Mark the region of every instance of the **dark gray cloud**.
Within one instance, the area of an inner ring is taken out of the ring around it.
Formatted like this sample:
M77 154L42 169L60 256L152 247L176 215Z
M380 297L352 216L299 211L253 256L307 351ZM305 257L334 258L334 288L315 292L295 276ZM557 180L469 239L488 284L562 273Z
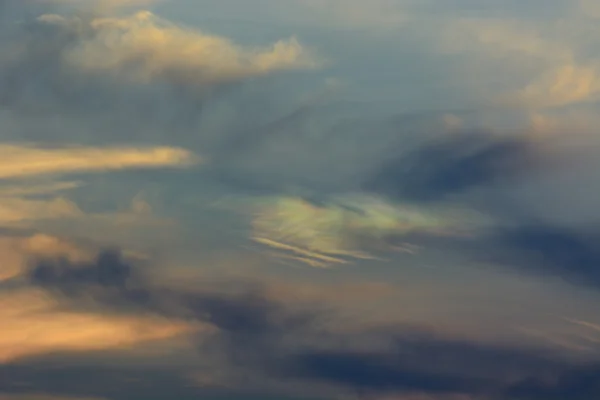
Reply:
M334 332L323 323L335 317L335 310L308 304L296 308L271 297L259 286L244 281L229 291L225 286L208 289L189 290L157 284L146 278L141 268L112 250L99 253L95 261L84 263L70 263L64 260L42 260L31 266L26 281L55 295L70 309L82 307L100 312L137 313L155 313L169 318L202 321L218 328L218 334L206 342L198 341L198 356L205 357L217 351L226 361L229 370L253 374L254 380L273 379L281 383L308 382L368 394L402 393L465 394L483 397L509 395L518 398L542 399L542 394L554 396L572 386L581 393L595 393L588 376L598 373L594 366L579 365L540 349L528 349L471 342L467 340L450 339L417 327L397 326L375 328L366 326L361 332ZM0 391L17 392L24 389L13 382L27 382L32 387L54 394L102 395L116 399L125 398L125 393L142 397L155 389L154 398L164 398L160 390L168 390L186 397L204 393L199 389L190 389L181 379L189 369L176 367L166 370L116 370L90 367L76 369L71 367L51 368L52 363L39 359L2 366L4 373L0 375ZM99 374L96 382L85 388L87 375ZM103 379L116 379L110 390L101 383ZM138 380L124 380L123 376L133 377L143 376ZM231 379L232 391L240 382ZM42 374L46 368L52 369L48 374ZM559 383L546 384L547 379ZM151 378L157 373L161 378Z
M223 400L274 400L283 398L291 400L308 399L302 397L284 396L246 389L242 390L233 390L217 387L201 387L193 385L185 376L187 371L182 369L158 367L121 367L116 365L108 366L96 365L88 359L80 357L68 357L60 361L55 358L27 360L17 364L0 365L0 394L13 395L28 395L41 393L58 396L95 396L112 400L163 400L175 398L185 400L204 398ZM92 353L87 357L95 357Z
M559 277L573 283L590 286L600 290L600 235L596 232L588 230L542 223L533 223L499 230L496 234L496 238L492 241L491 248L484 247L497 255L497 260L525 271Z
M549 383L548 380L538 379L534 379L525 380L505 390L504 395L507 399L524 400L560 400L564 399L583 400L591 400L600 397L600 365L589 365L591 366L569 368Z
M285 376L292 376L338 384L362 391L377 393L391 393L398 392L411 393L488 395L501 392L510 379L510 374L526 376L534 371L541 374L550 373L557 369L557 362L540 354L507 348L482 345L474 343L449 340L428 335L424 332L415 332L415 336L407 337L406 333L399 330L387 332L393 339L393 345L384 351L359 351L355 349L311 349L289 356L283 365L277 365Z
M405 152L387 161L364 182L364 189L396 198L414 201L431 201L440 200L451 195L463 193L471 189L510 179L531 171L535 165L536 151L526 137L491 134L483 131L451 133L436 136L409 152Z
M199 320L213 324L228 336L261 339L280 336L284 331L298 331L317 319L316 313L295 313L264 297L259 286L246 281L232 293L216 291L192 291L180 290L152 283L142 274L140 268L135 268L116 251L103 251L90 263L74 264L66 260L42 260L29 271L29 281L34 285L59 294L71 301L70 306L91 307L102 307L113 311L157 313L166 317Z

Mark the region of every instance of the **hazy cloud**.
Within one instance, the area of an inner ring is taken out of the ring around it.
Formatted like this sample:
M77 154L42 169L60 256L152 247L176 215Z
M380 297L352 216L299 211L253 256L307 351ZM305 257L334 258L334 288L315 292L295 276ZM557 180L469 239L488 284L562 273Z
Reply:
M330 198L318 203L298 197L280 198L257 200L252 223L253 229L252 237L254 241L279 251L279 256L285 259L301 261L313 266L322 267L338 264L344 264L353 259L371 259L379 257L372 252L398 251L415 252L419 246L402 243L401 238L416 234L439 236L471 233L486 225L485 219L481 216L458 209L431 209L388 202L377 197L354 194Z
M578 364L558 356L538 350L477 343L449 337L416 327L398 326L366 327L358 331L338 332L329 328L335 320L334 312L322 306L278 302L258 287L244 282L232 287L185 289L154 282L139 268L115 251L102 251L94 260L79 262L47 258L33 265L25 277L33 286L43 290L60 305L71 310L69 326L77 323L77 314L93 312L103 315L118 314L110 321L129 321L118 325L125 335L134 319L162 317L166 325L164 329L152 328L153 338L193 331L193 327L205 324L215 329L200 331L196 344L199 357L215 357L217 348L227 363L226 373L233 374L229 388L234 391L236 371L245 371L266 382L271 378L279 379L293 388L295 383L304 381L332 385L343 392L349 390L375 394L430 394L499 395L526 390L535 393L559 394L564 384L541 384L546 377L574 376L577 381L595 370L593 365ZM109 395L100 386L88 384L84 389L76 385L48 386L50 379L41 382L34 372L47 369L37 360L2 365L4 379L0 381L1 389L9 393L18 389L13 383L17 376L55 395ZM63 349L93 350L94 337L101 341L103 349L113 343L102 339L103 330L90 322L88 336L82 329L74 332L73 340L64 342L66 347L46 336L46 341ZM140 395L148 381L144 378L140 383L122 386L116 381L120 393L110 392L111 396ZM163 387L183 390L184 383L175 381L170 384L164 383ZM167 374L182 377L180 367L173 366ZM121 346L125 341L113 331L113 337ZM144 328L139 333L150 332ZM135 367L128 375L135 374ZM143 340L143 335L134 340Z
M574 283L599 288L600 284L600 254L597 250L597 246L600 236L592 230L577 229L553 225L546 225L542 223L523 225L498 231L499 241L499 258L509 265L513 265L523 270L561 278Z
M402 154L386 162L364 184L365 189L396 198L418 201L440 200L450 195L459 194L472 188L492 184L500 180L506 180L530 172L535 167L538 156L534 144L524 136L503 136L480 132L451 132L432 139L408 154Z
M596 250L597 156L597 34L593 6L584 2L472 0L323 0L173 0L152 5L144 1L0 1L0 328L0 397L23 399L40 395L111 400L143 398L293 398L447 400L587 400L598 397L600 338L597 317L600 253ZM303 265L337 268L288 268Z

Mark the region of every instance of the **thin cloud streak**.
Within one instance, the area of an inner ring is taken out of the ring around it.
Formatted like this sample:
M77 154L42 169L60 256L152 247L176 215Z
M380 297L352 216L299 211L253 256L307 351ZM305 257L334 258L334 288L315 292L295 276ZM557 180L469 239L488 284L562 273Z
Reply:
M58 148L48 148L32 146L0 144L0 179L15 178L44 175L117 170L129 168L186 167L191 166L199 160L190 152L186 150L168 147L140 148L121 148L117 147L95 148L77 146Z

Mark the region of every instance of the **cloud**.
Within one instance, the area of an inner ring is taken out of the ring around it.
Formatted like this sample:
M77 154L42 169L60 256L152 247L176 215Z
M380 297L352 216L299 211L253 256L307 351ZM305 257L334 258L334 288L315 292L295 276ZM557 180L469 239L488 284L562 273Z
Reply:
M93 253L64 239L43 234L34 234L29 236L7 235L0 237L0 282L17 276L24 272L31 258L40 257L63 257L74 262L82 261L92 257Z
M148 7L163 0L36 0L40 3L46 3L62 5L66 5L79 6L79 7L87 10L91 9L98 13L108 14L124 8L133 8Z
M22 286L22 278L27 272L32 262L41 259L56 259L73 264L94 262L95 254L94 248L79 245L60 238L39 234L31 236L6 236L1 238L0 244L1 256L0 282L9 286L0 286L0 323L3 328L3 334L0 340L0 364L48 353L125 349L148 342L154 342L187 335L192 333L197 334L203 327L188 324L183 321L173 321L154 315L119 315L100 313L89 310L76 310L69 306L65 307L58 298L29 285Z
M0 147L0 229L45 232L45 236L0 240L0 297L10 304L0 310L0 326L10 326L10 333L1 338L0 393L46 392L66 396L93 396L115 400L139 397L198 398L270 393L340 398L349 394L381 398L474 398L519 393L557 397L569 382L596 376L594 365L566 359L544 347L531 349L467 339L442 330L395 324L395 320L417 320L468 332L471 336L500 337L529 312L536 320L549 309L561 313L586 301L557 305L544 297L543 312L520 311L541 298L528 292L525 307L506 288L531 282L498 283L494 270L455 266L456 258L470 262L472 253L451 246L460 240L504 256L520 270L533 270L581 280L594 280L595 237L542 225L541 229L480 232L503 222L485 197L483 207L489 219L470 209L476 189L506 189L509 198L516 184L528 185L533 172L547 172L545 138L519 131L516 135L469 131L470 115L458 113L444 122L468 130L429 136L446 130L428 123L441 113L405 114L383 121L380 103L326 104L312 99L297 107L299 75L281 74L321 66L315 54L294 38L254 47L170 22L150 13L73 13L49 6L40 17L2 25L0 44L0 87L2 136L20 141L34 137L37 143L4 142ZM480 67L487 83L506 67L506 76L522 68L503 89L561 85L555 92L540 88L529 103L549 108L594 99L592 74L584 66L594 66L593 60L575 57L564 43L537 31L538 22L490 25L481 20L466 29L465 43L447 43L446 56L433 59L467 74ZM385 1L359 5L333 2L297 6L326 12L319 16L334 25L368 30L375 25L418 42L410 51L429 52L420 47L423 36L439 42L439 30L427 29L444 18L406 18L404 6L385 8ZM183 259L192 253L201 255L190 262L196 273L210 269L225 274L209 257L226 247L227 269L255 276L230 284L189 279L181 286L154 276L158 269L168 275L177 265L136 259L124 251L78 251L72 243L49 234L152 252ZM402 280L404 286L349 287L263 283L267 262L257 273L247 252L241 261L232 246L244 244L253 239L252 250L321 267L354 262L361 267L328 271L275 269L292 280L300 276L325 281L382 274L385 281ZM369 37L372 55L358 62L359 35L341 43L312 31L306 36L347 56L338 70L358 79L378 73L358 69L381 64L379 71L396 69L375 53L389 53L391 39ZM191 207L204 206L214 191L229 191L241 213L218 220ZM111 204L160 184L168 211L135 197L128 207ZM184 167L209 159L202 170L154 172L148 181L137 169ZM458 97L479 84L477 75L465 85L450 72ZM221 242L221 231L232 232L230 221L249 230ZM402 88L412 103L428 93ZM418 249L441 242L442 246L420 258ZM366 261L383 255L394 259L388 264ZM178 215L188 237L177 237ZM480 314L465 324L462 311ZM248 189L265 196L250 198L240 193ZM283 77L285 93L272 93ZM389 292L428 293L393 297ZM421 65L421 60L403 56L402 61ZM259 32L271 37L271 27L264 25ZM420 24L422 36L407 33ZM572 71L558 68L574 60ZM436 283L422 289L419 279ZM382 87L392 81L376 77ZM244 18L243 8L230 11ZM258 42L250 34L242 42ZM398 249L412 255L393 255Z
M584 382L587 373L594 374L594 365L568 360L544 349L511 347L450 337L442 333L411 326L359 326L358 330L331 329L338 323L336 311L323 305L275 300L265 291L247 281L231 286L207 284L193 288L171 286L152 279L139 267L115 251L102 251L91 260L76 262L46 257L31 265L23 277L35 293L50 295L41 303L44 310L49 299L60 307L45 320L44 315L11 313L8 320L20 314L24 328L35 326L33 318L44 326L60 328L77 326L85 317L84 329L76 329L68 335L43 335L43 341L33 334L21 349L36 350L37 354L52 347L56 350L79 352L67 357L63 352L60 364L56 363L58 352L46 359L55 367L48 369L43 357L12 361L0 365L0 389L9 394L20 390L16 382L25 382L32 387L50 394L100 396L117 399L147 393L148 384L151 388L198 395L209 388L191 386L186 379L193 363L210 363L215 372L225 373L226 390L239 390L239 372L251 378L256 391L285 394L302 387L296 394L309 396L326 393L337 396L349 392L378 395L457 395L484 396L523 392L556 396L565 386L561 381ZM187 357L183 363L163 364L169 357L161 353L159 366L153 366L152 357L144 359L144 363L130 365L125 373L116 367L106 368L91 350L142 341L193 335L196 327L203 327L193 342L197 353L186 347ZM93 376L114 380L112 385L94 384L77 385ZM73 376L76 367L80 379L65 381L59 377ZM136 377L138 373L146 378L124 381L117 376ZM30 299L18 303L34 307L38 305ZM136 336L131 337L131 324L137 324ZM159 325L144 325L141 321L158 321ZM152 371L163 377L154 383ZM52 383L56 378L64 383L59 387ZM559 384L542 384L546 378ZM110 340L103 337L110 331Z
M183 167L192 165L196 161L194 156L186 150L168 147L132 148L107 147L103 148L79 147L47 148L23 145L16 145L0 144L0 178L20 178L35 175L103 171L116 170L129 168Z
M578 0L578 11L584 16L588 18L600 18L600 7L596 1L592 0Z
M407 154L402 154L385 162L372 176L365 180L364 189L398 199L405 199L411 201L431 201L442 200L449 196L463 193L478 187L492 184L499 181L511 179L530 172L538 163L541 153L529 139L523 135L519 136L497 135L481 132L451 132L441 136L435 137Z
M593 102L599 99L600 91L600 68L597 61L595 63L586 65L570 64L562 65L544 73L538 78L519 91L513 98L508 97L507 102L518 102L527 107L542 108L560 107L585 102Z
M131 17L123 19L110 18L93 20L89 24L92 31L91 38L78 43L64 54L66 63L84 71L109 73L127 77L136 81L146 82L156 80L179 84L204 85L238 80L279 70L313 67L317 64L295 39L275 43L272 48L248 50L236 46L229 40L178 27L147 12L140 12ZM72 22L52 16L45 16L42 21L61 26Z
M197 329L184 323L177 323L153 317L114 316L57 309L57 304L39 291L19 291L21 292L3 294L0 298L1 309L0 314L4 333L0 339L0 363L7 363L21 358L56 352L70 352L121 349L140 343L165 339L187 334Z
M177 25L144 10L125 17L104 16L86 17L71 13L45 14L21 24L8 25L10 40L0 41L4 56L0 60L0 103L10 109L40 113L48 110L97 112L101 114L110 111L121 113L134 96L137 107L142 103L161 103L160 99L141 100L138 96L169 96L188 93L194 98L204 98L215 90L280 71L299 69L312 69L320 64L314 55L294 38L279 41L268 47L246 48L235 44L228 39ZM167 104L161 104L162 114L176 112ZM28 79L32 75L37 76L35 80Z
M459 55L463 57L461 64L464 75L456 71L464 85L464 90L471 91L491 107L523 108L537 110L549 108L566 107L595 102L598 96L598 68L599 60L593 48L597 46L597 27L589 17L576 10L577 2L567 5L563 1L544 6L545 10L554 10L552 17L540 17L541 7L531 7L536 16L529 15L523 10L503 6L506 16L498 16L489 12L473 16L466 16L443 12L436 22L438 26L425 42L437 53ZM476 85L472 86L469 80Z
M445 209L430 209L414 206L390 203L376 197L357 194L348 194L344 196L332 197L320 202L313 202L303 197L283 197L268 199L257 199L253 208L252 235L253 240L276 251L276 256L284 259L300 261L312 266L321 267L347 263L354 259L367 259L378 258L371 252L376 251L404 250L409 252L416 251L417 246L411 246L407 243L402 244L401 240L415 234L444 235L465 234L485 225L485 221L479 216L461 210Z
M85 190L81 182L45 180L9 180L6 185L0 183L0 229L9 236L0 236L0 242L6 239L8 247L13 246L7 253L16 258L15 251L20 252L29 245L18 244L33 234L32 241L43 243L48 240L47 247L63 248L63 243L80 243L86 241L108 245L118 243L129 251L141 254L151 250L156 251L162 246L169 247L178 237L178 222L160 210L153 209L140 195L135 196L126 207L121 206L114 209L112 204L107 208L100 210L82 207L66 195L65 191L73 191L80 188ZM13 274L2 270L15 271L15 267L11 263L0 267L0 276Z
M134 199L129 210L90 212L68 197L77 189L85 185L80 181L65 181L55 180L57 176L136 169L181 168L190 167L198 162L198 157L186 150L170 147L129 147L41 146L18 144L0 144L0 226L13 228L40 229L45 232L64 235L74 234L73 230L85 237L95 235L94 239L108 239L111 229L113 239L119 236L114 234L115 230L131 236L132 231L141 227L159 226L170 229L173 225L172 221L154 215L149 205L140 199Z
M515 385L507 390L505 395L510 398L521 399L544 400L558 400L567 397L572 399L585 400L598 396L600 393L597 382L600 377L600 365L591 365L591 366L571 368L567 370L551 383L546 382L542 379L532 379Z
M72 202L64 198L57 197L51 200L30 200L19 198L2 198L2 204L0 207L0 223L4 226L20 226L32 221L48 219L75 218L83 216L83 212Z
M539 223L528 224L522 224L512 228L500 229L497 235L498 241L494 242L493 246L498 246L496 252L498 258L507 264L525 271L558 277L570 282L595 288L600 288L600 252L596 249L600 236L594 233L562 226Z
M43 394L36 394L30 393L23 395L0 395L0 400L104 400L106 399L87 397L82 397L76 396L78 397L66 396L68 397L60 396L51 396Z

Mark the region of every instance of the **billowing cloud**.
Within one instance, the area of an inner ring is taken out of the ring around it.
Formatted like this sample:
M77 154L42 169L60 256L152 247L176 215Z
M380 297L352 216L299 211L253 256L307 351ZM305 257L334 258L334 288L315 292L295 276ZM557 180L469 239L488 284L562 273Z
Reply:
M127 19L97 19L90 22L92 32L91 39L86 39L68 50L64 55L66 63L85 71L124 75L132 79L144 82L155 79L171 83L199 85L232 81L280 70L311 67L316 65L312 58L295 39L275 43L272 48L249 50L237 47L226 39L184 29L173 25L147 12L140 12ZM42 17L44 22L60 26L71 25L70 21L51 16Z
M294 38L277 42L269 47L244 48L223 37L206 34L191 28L186 28L162 19L147 11L140 11L128 17L87 17L68 14L45 14L25 24L8 26L10 40L0 42L4 55L0 61L0 85L2 92L0 103L6 107L24 110L47 110L59 107L75 107L90 106L98 112L124 104L123 99L136 91L169 90L182 92L191 91L197 96L204 96L213 89L283 70L312 68L319 65L314 56ZM38 77L34 82L26 77L31 73ZM141 89L139 85L146 85L147 89Z

